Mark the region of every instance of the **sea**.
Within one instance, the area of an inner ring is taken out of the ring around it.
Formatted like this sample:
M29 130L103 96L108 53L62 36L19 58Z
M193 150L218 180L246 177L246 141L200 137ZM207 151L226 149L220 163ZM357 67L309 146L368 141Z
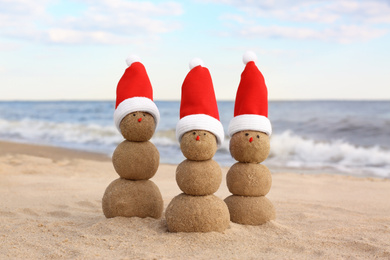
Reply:
M272 170L285 170L315 174L320 173L333 173L353 176L390 178L390 101L269 101L269 116L273 129L270 154L264 164ZM113 121L115 101L0 101L0 140L60 147L101 153L111 156L116 147L123 139L115 127ZM160 163L177 164L185 159L180 150L179 144L175 137L175 128L179 118L180 101L155 101L161 115L161 120L151 141L155 144L160 153ZM233 116L234 101L218 101L220 119L226 133L230 121ZM226 134L226 140L213 158L222 166L230 166L235 163L229 152L229 138Z

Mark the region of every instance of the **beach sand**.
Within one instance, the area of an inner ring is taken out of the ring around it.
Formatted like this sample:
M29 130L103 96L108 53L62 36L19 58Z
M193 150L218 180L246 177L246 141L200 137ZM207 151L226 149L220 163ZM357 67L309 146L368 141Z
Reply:
M354 259L380 258L390 259L390 179L359 178L328 174L302 174L272 171L273 179L271 190L267 197L274 203L277 215L275 220L261 226L247 226L231 223L229 228L223 233L168 233L164 219L117 218L106 219L102 213L101 200L106 187L118 176L115 172L110 159L102 155L48 147L0 142L0 258L37 259L50 258L117 259ZM180 191L175 181L175 173L176 165L160 165L157 174L152 179L159 187L163 196L165 208L174 196L178 195ZM228 168L223 168L223 182L216 195L223 199L230 195L225 182L225 178Z

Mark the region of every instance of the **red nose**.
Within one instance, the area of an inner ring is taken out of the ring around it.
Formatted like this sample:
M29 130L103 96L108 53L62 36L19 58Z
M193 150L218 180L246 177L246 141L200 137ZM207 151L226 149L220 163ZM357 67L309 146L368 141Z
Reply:
M198 142L200 140L200 136L197 136L196 139Z
M253 137L250 137L249 142L251 143L253 141Z
M138 122L141 122L142 120L142 118L140 118L139 117Z

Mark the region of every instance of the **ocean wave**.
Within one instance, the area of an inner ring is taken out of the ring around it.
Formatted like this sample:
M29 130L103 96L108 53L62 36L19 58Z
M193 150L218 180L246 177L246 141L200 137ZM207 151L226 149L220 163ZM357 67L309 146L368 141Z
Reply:
M95 151L110 154L115 148L122 138L117 132L114 126L103 126L95 124L69 123L60 123L26 118L18 121L0 119L0 138L4 140L50 145L91 151Z
M348 173L355 176L365 176L369 175L381 177L390 178L390 150L376 146L357 146L340 139L328 140L317 140L303 137L294 133L290 129L279 134L273 134L271 137L271 146L270 155L264 163L271 167L296 169L319 170L323 170ZM158 131L152 139L158 148L164 146L164 150L167 151L167 147L172 147L169 162L179 163L182 156L179 148L179 144L175 137L175 129L164 131ZM223 166L231 166L235 161L231 156L229 150L229 138L226 136L226 140L218 150L214 158ZM164 161L164 154L160 159Z
M281 134L276 134L271 137L271 148L270 155L266 162L269 165L280 167L295 168L318 169L329 169L349 173L353 175L371 175L390 178L390 151L376 146L372 146L366 147L353 145L342 140L330 140L320 141L311 139L307 139L301 136L295 134L290 131L286 131Z
M151 140L155 145L168 146L179 146L179 144L177 140L176 139L176 134L175 129L170 129L168 130L161 130L156 132L153 136Z
M271 149L269 158L263 163L270 167L316 170L327 170L346 173L357 176L364 176L371 175L381 177L390 178L390 150L377 146L357 146L341 139L327 140L318 140L301 136L290 130L273 134L271 138ZM118 144L124 140L113 125L104 126L88 122L62 123L25 118L17 121L0 119L0 139L12 141L47 145L99 152L109 155L113 152ZM180 146L175 136L175 128L157 131L151 140L160 151L161 163L180 163L184 158L180 150ZM231 156L229 150L229 137L217 151L214 159L223 166L231 166L235 161Z

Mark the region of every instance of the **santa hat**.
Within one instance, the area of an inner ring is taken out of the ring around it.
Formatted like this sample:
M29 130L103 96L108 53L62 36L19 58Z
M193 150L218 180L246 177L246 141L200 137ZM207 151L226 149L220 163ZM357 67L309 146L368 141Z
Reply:
M157 127L160 117L159 111L153 100L153 91L152 86L144 66L140 61L139 57L132 55L125 60L128 66L120 80L117 86L117 93L116 105L114 115L114 119L115 125L120 133L120 123L125 116L133 112L140 111L150 113L154 117L155 123L155 127Z
M203 67L203 60L196 58L190 62L190 70L185 79L182 86L182 92L180 108L180 119L176 127L176 136L180 143L182 137L186 132L194 130L205 130L213 133L216 137L218 146L222 145L224 138L224 132L223 127L219 119L219 115L218 108L211 77L209 70L205 67Z
M234 110L234 116L229 125L229 135L231 136L238 132L246 130L251 130L263 132L270 136L272 133L272 129L270 121L268 118L268 96L267 89L264 78L262 74L257 67L255 63L257 60L256 54L249 51L243 55L243 61L246 66L241 75L241 80L237 91Z

